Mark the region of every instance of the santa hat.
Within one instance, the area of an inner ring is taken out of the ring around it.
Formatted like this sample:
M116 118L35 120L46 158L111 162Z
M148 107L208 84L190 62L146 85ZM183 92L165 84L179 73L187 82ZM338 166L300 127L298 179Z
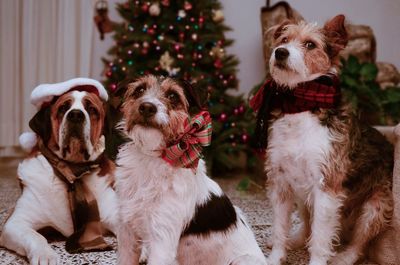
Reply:
M31 93L30 102L39 110L43 107L49 104L54 98L62 95L72 90L85 91L97 94L103 101L108 101L108 95L106 90L102 84L96 80L87 78L74 78L61 83L47 84L42 84L36 87ZM19 140L21 146L25 151L30 152L37 143L37 135L32 132L25 132L20 135Z

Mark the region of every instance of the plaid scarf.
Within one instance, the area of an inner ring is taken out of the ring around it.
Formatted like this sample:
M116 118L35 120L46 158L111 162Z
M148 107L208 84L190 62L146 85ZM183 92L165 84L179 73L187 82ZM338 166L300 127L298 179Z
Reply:
M266 148L267 144L267 137L268 123L271 118L271 112L276 109L280 110L282 114L292 114L307 111L314 111L320 108L327 109L331 109L335 108L340 104L341 96L339 81L336 76L322 76L317 79L308 82L302 83L293 89L280 86L272 79L268 79L255 95L250 101L250 105L257 114L257 121L255 133L258 148Z
M102 234L102 230L97 202L91 190L82 180L85 176L102 167L108 160L103 153L96 161L80 163L72 163L61 159L45 146L41 140L39 140L39 150L46 158L52 167L55 173L68 187L68 196L70 209L74 227L74 233L66 239L66 250L70 253L75 253L83 251L104 250L108 250L112 248L105 242Z
M178 143L168 147L164 151L162 157L164 160L173 166L177 167L190 168L196 170L198 163L199 159L202 158L202 148L210 145L211 140L212 128L210 113L206 111L202 111L191 119L186 120L185 124L185 128L183 133L180 138Z

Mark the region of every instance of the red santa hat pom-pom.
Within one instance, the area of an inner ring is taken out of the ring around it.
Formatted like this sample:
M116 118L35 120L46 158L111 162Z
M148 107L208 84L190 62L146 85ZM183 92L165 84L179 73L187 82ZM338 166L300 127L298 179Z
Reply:
M24 151L29 152L31 152L34 147L36 146L38 138L37 137L36 133L32 132L23 132L19 137L19 141L20 145Z

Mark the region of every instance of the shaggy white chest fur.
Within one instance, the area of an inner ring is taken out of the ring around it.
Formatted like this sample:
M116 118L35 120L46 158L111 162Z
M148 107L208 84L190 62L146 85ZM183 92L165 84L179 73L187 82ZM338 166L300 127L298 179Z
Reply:
M329 154L331 149L331 141L332 137L328 128L321 125L319 119L309 111L295 114L287 114L277 120L272 124L270 133L267 153L271 169L277 172L270 177L275 177L277 182L285 182L289 184L296 196L304 200L309 198L305 198L316 185L322 185L324 180L321 171L321 164L326 163Z

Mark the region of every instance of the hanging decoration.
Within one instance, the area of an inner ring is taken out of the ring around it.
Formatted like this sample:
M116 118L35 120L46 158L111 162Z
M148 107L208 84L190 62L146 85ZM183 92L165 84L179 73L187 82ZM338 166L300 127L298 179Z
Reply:
M100 34L100 39L104 41L104 33L108 33L113 31L113 24L108 15L108 5L106 0L98 0L95 5L95 12L94 21Z

